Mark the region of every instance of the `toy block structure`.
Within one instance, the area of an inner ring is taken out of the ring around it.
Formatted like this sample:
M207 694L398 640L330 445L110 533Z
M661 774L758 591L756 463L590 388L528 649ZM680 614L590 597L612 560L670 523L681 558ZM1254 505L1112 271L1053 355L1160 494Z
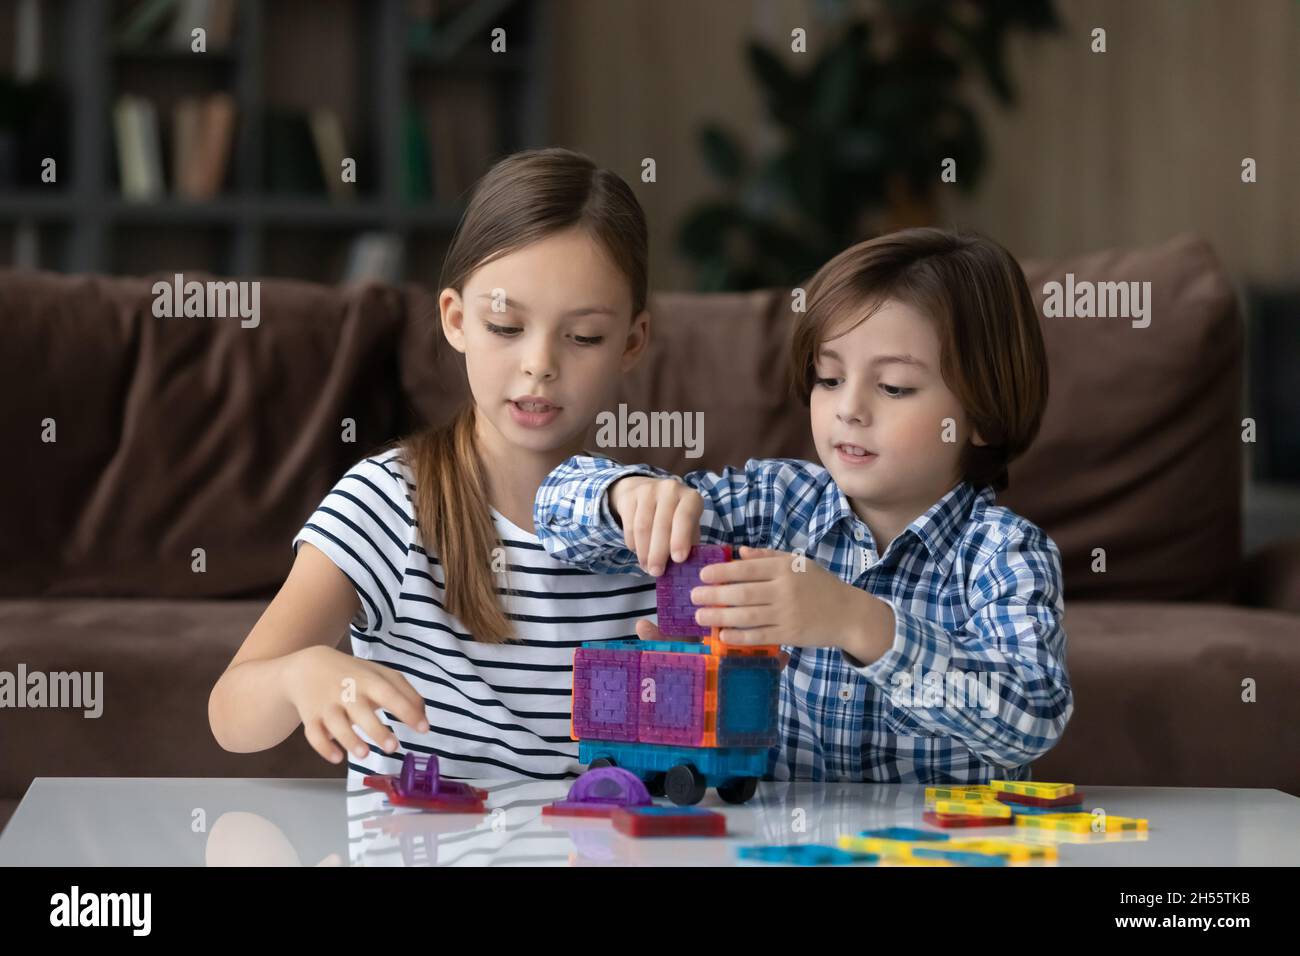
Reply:
M696 628L689 636L709 635L705 640L608 641L583 643L574 653L571 737L580 742L579 760L590 765L607 764L628 768L680 806L699 802L708 786L715 786L725 801L739 803L748 799L767 767L768 750L777 741L777 714L782 673L778 646L728 646L718 637L718 629ZM685 563L670 563L656 588L661 631L685 637L684 617L695 613L688 593L699 584L699 570L708 564L731 559L730 547L713 545L694 548Z
M1075 784L1067 783L1050 783L1027 781L993 780L989 783L995 792L1025 797L1030 797L1051 800L1075 794Z
M1012 815L1012 809L1009 805L996 801L944 800L937 800L933 808L934 812L939 815L958 815L994 818L1009 819Z
M583 773L573 784L566 799L549 804L542 809L543 816L610 817L615 809L622 807L648 806L652 804L651 796L639 777L629 771L615 767L600 767Z
M1130 818L1088 813L1058 813L1036 815L1018 816L1015 822L1017 827L1086 834L1096 832L1148 831L1148 823L1146 819Z
M1081 790L1050 799L1002 791L995 792L995 798L1000 801L1014 806L1019 813L1021 807L1051 808L1072 806L1077 804L1081 805L1085 795Z

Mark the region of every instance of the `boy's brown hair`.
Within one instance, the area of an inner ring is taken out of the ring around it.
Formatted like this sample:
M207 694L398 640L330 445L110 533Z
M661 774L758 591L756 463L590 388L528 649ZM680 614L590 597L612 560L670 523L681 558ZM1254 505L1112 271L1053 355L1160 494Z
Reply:
M940 348L940 369L944 382L960 402L971 423L987 444L981 447L968 442L959 459L960 475L977 489L989 484L998 492L1008 487L1007 465L1027 449L1038 432L1049 386L1046 353L1036 308L1021 267L1005 248L985 236L933 228L913 228L892 233L852 246L825 264L806 286L805 311L797 316L792 340L791 387L807 406L815 379L815 359L823 344L864 322L889 299L906 304L936 322Z

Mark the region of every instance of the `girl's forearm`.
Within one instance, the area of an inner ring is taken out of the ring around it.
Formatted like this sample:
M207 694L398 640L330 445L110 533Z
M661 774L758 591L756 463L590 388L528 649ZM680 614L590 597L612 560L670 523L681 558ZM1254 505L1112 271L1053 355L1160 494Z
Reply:
M214 736L223 749L237 753L257 752L277 745L289 736L300 723L298 712L286 695L286 670L293 665L294 653L279 657L246 661L229 668L215 684L209 700L209 721Z

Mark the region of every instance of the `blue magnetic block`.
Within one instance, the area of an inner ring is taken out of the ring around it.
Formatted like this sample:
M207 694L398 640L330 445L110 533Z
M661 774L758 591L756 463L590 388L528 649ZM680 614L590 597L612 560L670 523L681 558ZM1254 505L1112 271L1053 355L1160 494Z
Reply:
M925 841L942 842L950 839L949 834L937 833L904 827L893 826L861 831L859 837L907 841Z
M922 848L912 850L913 857L944 859L965 866L1006 866L1006 861L1002 857L994 855L960 851Z
M781 666L777 659L766 657L730 657L721 659L718 669L718 709L716 730L718 746L767 746L776 742L778 734L777 723Z
M704 816L713 816L716 812L701 808L653 805L649 806L636 806L623 808L628 812L635 815L663 817Z
M796 844L779 846L755 846L738 848L738 856L742 859L752 859L764 862L800 865L840 865L878 862L878 854L854 852L831 846L815 844Z
M1007 802L1006 805L1011 807L1013 815L1026 815L1085 812L1082 804L1051 807L1044 807L1016 804Z
M706 785L715 787L730 778L743 777L762 777L768 768L768 748L693 748L603 740L584 739L579 742L579 762L585 764L600 757L612 759L616 765L643 776L666 771L680 764L692 764L705 779Z

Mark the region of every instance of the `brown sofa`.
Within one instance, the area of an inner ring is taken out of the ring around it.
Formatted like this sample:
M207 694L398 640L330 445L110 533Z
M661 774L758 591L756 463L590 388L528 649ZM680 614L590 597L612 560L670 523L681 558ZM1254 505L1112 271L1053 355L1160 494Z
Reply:
M287 570L293 533L348 464L423 422L444 420L465 397L462 365L435 329L433 291L417 286L332 288L285 280L262 281L260 326L243 330L237 320L154 319L149 307L152 278L117 278L0 271L0 377L7 462L0 470L0 670L103 671L103 715L91 720L71 710L0 709L0 820L6 819L34 776L336 776L297 734L265 754L223 753L207 729L207 694ZM1155 301L1149 329L1118 319L1044 319L1052 393L1039 440L1015 467L1001 501L1044 527L1061 548L1066 582L1068 661L1077 708L1061 744L1035 766L1037 777L1100 784L1271 787L1300 795L1300 693L1300 541L1286 541L1244 563L1240 553L1242 324L1230 283L1206 243L1184 236L1157 247L1025 264L1036 296L1051 278L1151 281ZM624 451L669 468L714 467L756 456L810 456L805 409L781 392L789 316L787 292L737 295L660 294L654 301L655 342L621 396L632 408L705 411L704 456L688 462L678 450ZM1241 700L1246 679L1256 682L1256 702ZM1096 548L1105 549L1106 571L1093 571ZM345 418L355 424L355 442L342 441Z

